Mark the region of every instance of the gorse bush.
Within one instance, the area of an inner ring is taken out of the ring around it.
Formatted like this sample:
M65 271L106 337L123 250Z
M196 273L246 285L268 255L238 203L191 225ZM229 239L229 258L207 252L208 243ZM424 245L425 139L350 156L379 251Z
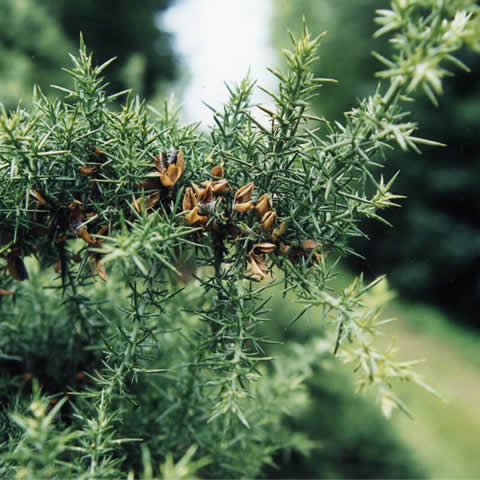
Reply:
M415 116L421 130L421 136L440 139L447 145L440 149L424 149L421 156L412 161L409 152L396 151L391 153L384 167L384 177L390 177L401 170L394 187L408 198L408 208L389 209L384 216L395 228L390 228L378 222L366 221L359 225L369 238L357 238L351 244L366 260L350 257L350 261L356 270L364 270L373 276L377 272L388 272L389 282L402 296L430 302L448 309L450 319L466 321L473 326L478 324L476 313L480 300L480 290L478 286L479 252L478 206L476 200L478 165L476 159L478 132L477 111L480 56L466 45L456 55L471 68L472 72L460 71L452 78L447 78L443 85L445 93L439 105L433 105L425 95L416 97ZM350 108L352 98L361 97L374 89L377 81L373 75L378 66L371 52L372 48L388 56L389 44L385 36L374 41L370 38L375 28L371 17L376 8L384 8L388 2L384 0L359 0L355 2L300 0L296 2L285 2L284 9L280 9L282 20L278 29L280 37L284 25L303 12L307 16L310 28L333 30L341 23L344 33L339 39L329 35L322 43L320 58L314 68L314 72L327 72L340 81L334 88L335 95L320 95L313 103L313 110L321 112L330 119L342 119L346 109ZM337 51L345 52L341 57Z
M100 75L109 63L94 66L83 42L70 70L74 87L56 87L64 96L52 102L37 88L31 110L3 111L0 120L1 303L2 415L1 475L22 478L64 477L73 478L163 477L170 478L256 476L279 449L292 447L306 453L316 445L306 436L292 431L281 417L301 414L307 393L301 383L313 374L312 366L325 352L325 341L315 337L306 344L285 348L286 355L273 360L266 353L267 340L259 330L269 306L265 292L275 284L294 294L303 307L291 324L318 306L322 322L336 334L328 350L354 366L359 387L375 387L382 410L387 417L395 406L407 409L393 392L394 381L410 381L428 389L409 363L394 360L392 348L382 352L375 344L385 292L379 279L365 286L360 277L340 293L332 285L337 261L351 252L349 239L361 234L356 223L364 217L381 219L381 210L395 204L396 195L389 192L394 179L385 179L377 172L384 155L393 145L418 152L419 146L437 144L414 136L416 126L404 110L409 94L421 87L432 99L440 93L446 65L462 66L452 55L472 34L473 6L464 1L461 10L438 1L397 1L379 14L380 33L391 33L394 52L380 75L386 85L352 109L343 125L309 114L309 101L329 79L317 78L310 71L321 36L313 38L306 28L285 54L287 69L272 72L279 80L278 93L269 92L276 108L260 107L268 121L259 120L248 98L255 84L247 79L230 90L230 100L221 111L213 111L215 123L207 137L196 132L198 125L181 126L168 107L159 113L124 91L110 96ZM124 106L118 111L108 105L127 94ZM318 125L328 128L328 135L319 137Z

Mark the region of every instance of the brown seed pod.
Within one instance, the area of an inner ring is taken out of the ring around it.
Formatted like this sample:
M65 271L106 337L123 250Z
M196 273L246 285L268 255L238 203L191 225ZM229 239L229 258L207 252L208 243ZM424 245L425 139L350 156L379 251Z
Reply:
M29 278L25 265L19 251L16 249L12 251L7 255L7 267L10 274L12 278L19 281L23 281Z
M212 202L214 198L214 194L211 183L210 183L200 191L197 195L198 202L207 204Z
M286 222L282 222L279 226L274 229L272 233L272 237L274 240L278 240L285 232L287 228L287 224Z
M77 237L81 238L83 240L90 245L95 246L96 242L93 238L88 232L85 226L82 226L75 232Z
M261 280L266 278L268 271L263 256L255 254L252 252L250 252L249 257L250 269L250 273L254 276Z
M183 200L182 206L184 211L189 211L196 207L197 203L197 199L193 190L191 187L187 187L184 195Z
M252 202L251 200L243 203L235 203L233 207L233 210L240 213L243 213L250 210L254 208L253 200Z
M88 166L81 167L80 166L79 171L81 174L88 175L92 175L98 172L99 171L99 167L96 165L86 165Z
M187 221L190 225L199 224L203 224L207 223L209 217L205 216L199 215L199 211L198 207L194 207L185 217Z
M276 244L269 242L262 242L260 243L255 245L250 252L250 253L257 254L265 254L272 253L276 248Z
M261 223L263 232L264 231L268 231L272 230L273 227L276 219L276 213L273 211L268 211L263 215Z
M143 197L139 197L131 202L132 208L138 213L142 213L143 205L147 212L153 208L157 204L160 199L160 192L155 192L144 198Z
M252 182L250 183L245 185L239 188L234 197L234 203L244 203L250 200L252 194L254 189L254 183Z
M100 148L99 147L95 147L94 152L97 157L99 157L99 158L102 163L106 161L108 158L104 151Z
M98 256L97 256L95 261L96 271L99 276L102 280L106 282L108 279L105 267L103 263L99 260Z
M269 211L271 210L271 205L270 198L268 194L263 194L257 201L255 205L255 209L259 216L262 217Z
M211 183L211 185L213 190L216 195L221 195L230 191L231 191L231 188L227 180L218 180Z
M223 159L220 163L211 169L211 175L215 177L223 177L224 175L224 163Z
M303 248L308 251L311 251L317 247L321 247L321 243L311 239L307 239L303 241Z

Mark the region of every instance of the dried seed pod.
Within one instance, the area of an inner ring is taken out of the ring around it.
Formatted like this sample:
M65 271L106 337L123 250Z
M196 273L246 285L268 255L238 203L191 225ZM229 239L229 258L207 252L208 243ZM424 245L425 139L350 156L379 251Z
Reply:
M27 270L18 250L12 250L7 256L7 267L10 274L14 279L19 281L23 281L29 278Z
M311 251L317 247L321 247L321 243L311 239L307 239L303 241L303 248L308 251Z
M251 274L261 280L266 278L268 271L264 259L262 255L257 255L251 252L249 255L250 271Z
M263 215L261 223L263 231L267 231L272 230L274 224L276 219L276 213L273 211L268 211Z
M100 148L99 147L95 147L94 152L96 156L102 163L106 161L108 158L104 151Z
M252 201L251 200L243 203L235 203L233 207L233 210L240 213L243 213L254 208L254 205Z
M54 267L54 271L57 275L58 274L61 272L61 261L59 261L55 263Z
M196 184L192 182L192 186L194 191L197 196L198 199L198 195L204 190L201 188Z
M290 248L291 247L287 245L282 243L280 246L280 251L283 255L287 255L289 252Z
M265 193L258 199L255 205L255 209L259 216L262 217L269 211L271 210L271 204L269 195Z
M144 198L145 199L145 203L144 203L146 211L150 210L151 209L157 204L160 199L160 192L155 192ZM138 213L142 213L141 212L143 208L143 197L138 197L138 198L132 201L131 204L132 208Z
M184 154L182 150L179 150L178 153L176 161L176 165L180 172L180 177L182 176L185 170L185 165Z
M183 198L183 202L182 206L184 211L189 211L196 207L197 203L197 199L191 187L187 187Z
M1 288L0 289L0 296L10 296L14 294L15 292L13 290L9 290Z
M185 217L187 221L190 225L193 225L199 223L199 224L203 224L207 223L209 217L205 216L199 215L199 211L198 207L194 207Z
M231 191L231 188L227 180L218 180L211 183L212 188L215 194L221 195L230 191Z
M278 240L285 232L287 228L287 224L286 222L282 222L279 226L274 229L272 233L272 237L274 240Z
M95 246L96 242L93 238L88 232L85 226L82 226L75 232L76 236L80 238L90 245Z
M80 173L86 175L92 175L98 172L99 168L97 165L88 165L84 167L80 167L79 170Z
M234 197L234 203L244 203L250 200L252 194L254 189L254 183L252 182L250 183L245 185L239 188Z
M108 279L105 267L103 263L99 260L99 256L97 256L95 260L96 271L99 276L102 280L106 282Z
M213 201L214 197L214 194L211 183L209 185L201 190L197 195L198 202L205 203L209 203Z
M220 163L211 169L211 175L215 177L223 177L224 175L224 163L223 159Z
M265 254L272 253L276 248L276 244L269 242L262 242L260 243L255 245L252 249L250 253L257 254Z

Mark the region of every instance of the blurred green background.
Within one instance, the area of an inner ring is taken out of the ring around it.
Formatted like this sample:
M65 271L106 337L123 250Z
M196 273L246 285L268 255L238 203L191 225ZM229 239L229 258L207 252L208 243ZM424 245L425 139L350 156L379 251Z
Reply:
M318 362L313 379L308 381L310 408L294 427L307 433L317 446L308 458L297 452L281 452L276 456L277 467L264 470L267 477L394 478L444 477L471 478L480 477L479 439L480 435L480 341L477 311L480 306L480 202L477 184L480 172L477 156L479 138L480 56L464 50L460 58L472 68L472 73L455 72L457 76L447 80L439 108L420 97L415 105L414 119L421 123L420 135L448 144L446 148L425 148L422 156L393 152L382 172L386 178L401 170L394 192L408 196L400 208L386 213L392 227L367 222L361 227L372 240L358 239L354 246L367 260L351 262L338 279L346 284L357 270L372 277L386 272L398 296L388 311L400 320L385 329L385 341L395 335L402 359L427 358L422 370L427 381L446 398L447 403L408 385L400 385L397 390L415 414L414 421L398 413L390 423L381 417L372 398L355 396L352 375L325 353ZM180 75L180 59L172 49L172 35L159 28L158 16L175 2L171 0L116 1L22 0L1 0L0 9L0 100L7 109L15 108L20 97L25 106L29 104L34 83L50 93L49 84L64 84L63 66L69 66L68 52L76 51L81 30L97 64L117 55L118 59L106 73L112 92L133 87L135 92L151 100L157 98ZM313 107L330 120L342 120L343 113L355 105L355 100L373 92L377 84L373 74L378 66L369 52L389 49L384 40L373 40L375 8L385 8L389 2L377 0L272 0L272 20L265 19L265 28L270 28L274 47L287 46L287 29L300 29L302 14L315 34L325 30L330 33L322 43L316 73L340 80L338 85L326 87ZM266 334L291 345L308 343L313 337L323 338L324 333L315 315L286 328L299 309L287 299L275 298ZM184 26L197 29L201 36L201 25ZM271 352L281 356L280 349Z

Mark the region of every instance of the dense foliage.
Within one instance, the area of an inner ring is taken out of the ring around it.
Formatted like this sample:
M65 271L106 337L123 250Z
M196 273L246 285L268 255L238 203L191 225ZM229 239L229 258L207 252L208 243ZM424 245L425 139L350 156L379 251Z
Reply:
M392 285L404 295L419 300L434 302L448 309L452 317L478 325L475 314L480 304L479 212L476 197L476 180L479 170L477 159L479 128L476 115L480 98L478 90L480 57L464 47L458 56L473 70L467 73L459 68L455 75L444 82L444 97L440 105L434 105L425 97L416 98L416 117L419 121L422 137L439 139L446 147L424 149L421 156L412 158L411 154L399 151L390 153L383 172L388 178L401 170L396 186L409 200L398 202L409 207L389 210L384 216L394 228L372 222L363 222L360 228L372 239L356 238L353 245L367 260L351 262L370 275L387 272ZM387 0L336 1L306 1L279 3L283 26L295 15L306 14L310 24L334 32L337 25L342 25L343 34L340 40L329 34L322 46L322 55L315 67L317 74L326 71L340 81L331 96L319 96L314 108L329 118L343 119L343 113L350 108L352 97L362 97L376 85L373 75L379 63L371 54L372 49L384 53L388 51L388 44L382 37L376 40L370 39L376 27L371 17L376 8L386 8Z
M309 114L309 101L329 79L317 78L311 71L322 35L313 39L306 28L285 54L286 70L271 72L280 80L273 110L260 106L269 121L260 121L248 99L254 85L248 78L235 87L222 111L213 111L215 125L206 137L196 133L196 125L182 126L167 108L160 113L129 94L121 111L110 107L122 94L110 94L101 76L111 61L96 67L83 42L69 74L73 79L73 87L56 87L64 96L51 101L37 88L32 107L0 114L0 166L1 344L2 448L1 475L18 477L117 478L133 471L145 477L190 478L198 471L205 477L256 476L279 450L294 449L306 455L317 443L282 420L288 414L293 420L308 410L307 380L320 371L315 366L330 352L354 368L360 390L371 386L385 416L396 407L409 411L394 392L395 381L407 381L429 389L413 368L415 362L395 360L393 345L384 350L374 343L383 323L382 306L389 294L381 277L366 285L360 277L345 289L336 289L333 281L338 261L351 251L349 240L360 234L357 224L362 217L381 219L381 213L399 197L390 192L393 181L378 174L379 163L394 143L417 152L420 145L436 143L413 135L417 126L406 118L407 95L420 87L432 95L438 93L449 62L457 63L452 55L470 35L471 11L445 8L436 1L395 1L377 19L394 40L394 53L381 73L385 86L360 102L342 125ZM261 329L268 311L268 290L277 284L303 306L290 324L318 310L325 334L286 347L275 360L268 355L268 338Z

